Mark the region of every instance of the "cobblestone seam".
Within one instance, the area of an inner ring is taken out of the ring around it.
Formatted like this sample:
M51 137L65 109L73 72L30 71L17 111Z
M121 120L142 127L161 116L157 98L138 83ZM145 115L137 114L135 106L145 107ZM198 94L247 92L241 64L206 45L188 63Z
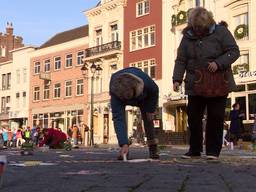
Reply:
M228 191L229 192L233 192L233 189L230 183L228 182L227 181L222 174L219 174L219 176L225 185Z
M128 192L133 192L139 188L144 184L152 179L154 177L150 177L146 179L137 184L137 185L129 187L129 188Z
M189 181L190 177L187 175L182 182L182 183L180 187L177 191L178 192L185 192L187 183Z

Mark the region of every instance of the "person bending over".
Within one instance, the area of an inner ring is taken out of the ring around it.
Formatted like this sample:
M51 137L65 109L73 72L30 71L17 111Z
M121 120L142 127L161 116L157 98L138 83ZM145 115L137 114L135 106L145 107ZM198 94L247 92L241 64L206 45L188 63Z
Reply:
M116 132L119 145L121 147L119 159L120 161L125 153L127 155L129 151L128 139L126 122L125 117L125 106L127 105L136 106L140 108L142 116L144 122L144 126L147 139L147 143L149 147L149 154L150 158L155 159L159 159L159 156L157 148L158 141L155 136L155 132L153 122L154 113L155 113L158 102L159 94L159 89L157 85L148 75L138 68L130 67L121 70L113 74L110 81L110 87L111 105L113 117L114 127Z

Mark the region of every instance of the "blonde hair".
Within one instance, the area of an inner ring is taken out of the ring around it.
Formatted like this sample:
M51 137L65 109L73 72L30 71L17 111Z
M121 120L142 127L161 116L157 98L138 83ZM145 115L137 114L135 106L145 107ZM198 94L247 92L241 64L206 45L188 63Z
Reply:
M134 96L136 92L136 88L139 83L139 82L136 78L131 75L127 73L124 73L119 75L113 79L110 88L110 92L112 93L121 99L130 99Z
M211 12L206 9L202 7L197 7L195 8L194 8L189 11L188 22L188 26L192 27L193 28L198 27L202 27L206 28L216 23L213 17L213 16L212 12Z

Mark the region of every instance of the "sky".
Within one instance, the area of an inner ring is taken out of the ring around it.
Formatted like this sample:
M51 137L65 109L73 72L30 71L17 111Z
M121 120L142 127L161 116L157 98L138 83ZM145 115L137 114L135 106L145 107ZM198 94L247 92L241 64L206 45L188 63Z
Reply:
M6 33L5 32L7 22L13 22L14 34L23 37L23 42L27 45L32 45L39 46L45 42L57 33L84 25L88 23L87 19L83 12L84 11L94 7L101 0L0 0L0 32Z

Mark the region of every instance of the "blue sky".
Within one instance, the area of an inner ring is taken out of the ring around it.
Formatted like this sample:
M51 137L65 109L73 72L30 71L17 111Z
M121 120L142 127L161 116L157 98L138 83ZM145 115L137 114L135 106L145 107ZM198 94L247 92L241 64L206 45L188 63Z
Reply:
M87 20L82 11L87 10L95 6L100 0L1 0L0 13L0 32L5 32L6 24L8 22L12 22L14 27L14 34L17 35L22 36L25 44L30 44L38 46L45 42L55 34L63 31L77 27L82 25L87 24Z

